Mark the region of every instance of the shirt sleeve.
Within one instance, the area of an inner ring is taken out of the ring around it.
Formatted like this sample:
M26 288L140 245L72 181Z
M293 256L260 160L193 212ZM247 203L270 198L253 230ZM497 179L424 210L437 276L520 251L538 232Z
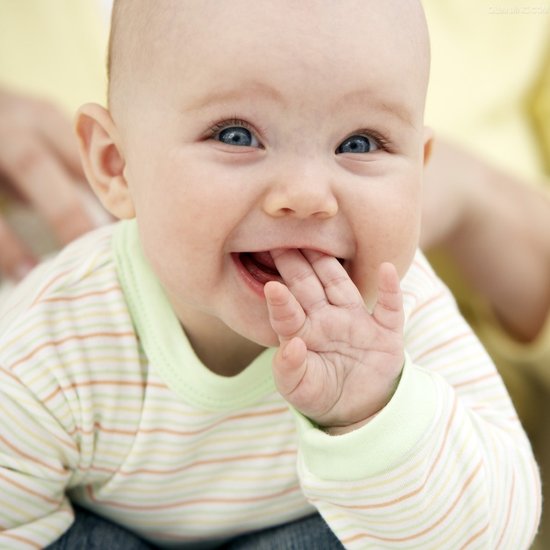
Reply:
M528 548L537 530L541 505L539 473L530 446L502 382L491 360L459 313L449 292L440 283L433 286L434 292L417 301L409 316L405 335L408 355L398 388L387 406L369 423L356 431L341 436L329 436L297 414L300 440L299 469L303 490L347 548L414 548L431 549L472 547L517 549Z
M20 380L14 370L0 367L0 463L0 548L21 549L39 549L57 539L72 523L74 515L65 490L70 481L71 469L78 460L78 450L74 440L67 433L59 419ZM61 414L68 412L60 409Z

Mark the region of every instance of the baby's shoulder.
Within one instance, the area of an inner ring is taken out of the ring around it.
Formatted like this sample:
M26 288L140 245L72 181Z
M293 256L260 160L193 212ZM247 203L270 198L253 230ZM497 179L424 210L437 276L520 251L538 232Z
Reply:
M23 406L47 428L59 426L76 441L88 437L92 449L97 431L88 429L97 422L119 422L117 405L122 399L140 401L146 378L140 347L118 278L112 243L114 227L105 227L88 234L70 244L54 257L38 267L12 292L0 312L0 398Z
M109 225L86 234L68 245L59 252L45 260L30 272L25 279L16 286L10 289L0 304L0 336L5 328L11 326L15 318L24 313L38 304L53 303L56 298L60 298L64 293L73 291L81 287L88 287L99 282L97 275L102 274L104 279L109 273L109 267L112 263L111 243L114 225Z
M82 340L84 336L95 333L104 335L115 325L127 327L131 325L118 279L112 249L114 225L101 228L91 232L73 242L56 255L40 265L12 290L0 306L0 360L5 366L26 350L39 346L54 348L56 343Z

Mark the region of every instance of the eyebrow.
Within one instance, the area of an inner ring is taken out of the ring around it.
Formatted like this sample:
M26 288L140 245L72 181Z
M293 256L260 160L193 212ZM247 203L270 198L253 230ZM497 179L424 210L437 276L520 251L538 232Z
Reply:
M411 114L404 104L394 102L388 99L379 98L375 94L368 90L360 89L361 90L352 91L340 98L335 107L340 108L347 103L354 102L358 104L367 104L381 109L385 112L390 114L402 121L404 123L416 129L416 127L412 119Z
M272 102L278 103L284 106L287 102L283 95L275 88L261 81L252 80L244 82L237 88L218 88L205 95L199 96L191 100L186 110L191 111L201 110L210 105L221 104L241 99L246 96L259 96ZM361 105L370 105L392 115L411 127L416 129L407 108L400 104L379 98L371 90L359 89L346 94L338 100L331 110L338 113L347 103L354 102Z
M271 101L283 104L286 102L282 94L272 86L258 81L245 82L237 88L229 88L225 89L222 87L216 89L205 95L199 96L195 100L191 100L186 110L193 111L202 109L212 104L220 104L241 99L245 96L259 96Z

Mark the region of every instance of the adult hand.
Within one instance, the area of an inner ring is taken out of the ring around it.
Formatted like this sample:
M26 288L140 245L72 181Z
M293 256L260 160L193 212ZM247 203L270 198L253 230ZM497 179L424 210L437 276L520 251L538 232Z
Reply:
M92 212L96 205L92 203L92 194L87 190L71 123L63 113L50 103L6 91L0 89L0 194L12 200L22 201L44 218L58 242L62 245L98 225L97 215ZM0 211L0 274L19 280L37 261L27 243L22 242Z

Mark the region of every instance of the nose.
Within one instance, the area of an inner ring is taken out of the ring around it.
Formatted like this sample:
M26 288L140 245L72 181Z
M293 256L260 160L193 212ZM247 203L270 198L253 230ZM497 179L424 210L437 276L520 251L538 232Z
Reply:
M303 219L310 218L324 219L334 217L340 208L334 192L333 186L329 177L322 167L314 168L312 166L300 167L294 164L288 166L284 173L279 173L276 178L270 183L269 188L263 199L263 211L273 217L282 217L286 216Z

